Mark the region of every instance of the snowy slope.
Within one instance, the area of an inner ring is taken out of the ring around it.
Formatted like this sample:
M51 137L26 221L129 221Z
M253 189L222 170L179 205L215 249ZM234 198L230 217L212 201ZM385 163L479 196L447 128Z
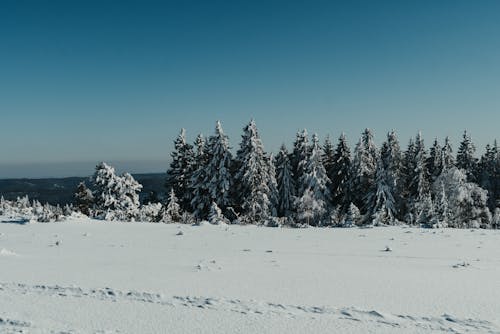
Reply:
M104 222L88 220L73 220L64 223L28 224L0 223L0 333L304 333L437 333L441 332L500 333L500 230L428 230L396 227L368 229L279 229L250 226L188 226L157 224ZM385 251L387 245L392 251Z

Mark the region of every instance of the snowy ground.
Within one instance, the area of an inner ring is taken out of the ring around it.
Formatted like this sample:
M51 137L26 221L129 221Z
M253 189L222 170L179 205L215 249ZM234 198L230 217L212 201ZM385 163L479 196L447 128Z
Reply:
M342 229L284 229L249 226L189 226L131 223L108 223L86 220L44 224L0 223L0 333L323 333L500 333L500 231L470 230L426 230L410 228ZM385 251L387 245L393 251Z

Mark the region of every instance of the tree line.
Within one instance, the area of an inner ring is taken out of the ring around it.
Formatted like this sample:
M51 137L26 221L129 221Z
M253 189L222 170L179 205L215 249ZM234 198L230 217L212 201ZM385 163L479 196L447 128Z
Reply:
M441 144L436 138L427 150L421 133L410 139L405 150L401 149L397 134L391 130L380 147L376 147L371 129L365 129L352 151L344 134L340 135L335 145L328 136L322 144L315 133L310 137L307 130L299 131L290 150L283 144L276 155L265 152L256 124L252 119L245 127L235 156L220 122L216 122L215 133L207 138L198 135L193 144L187 142L184 128L175 139L165 183L168 197L162 200L154 196L141 205L138 194L142 187L129 173L117 175L113 167L103 163L97 165L89 187L82 182L76 190L74 207L63 208L65 212L77 211L85 215L105 220L171 222L191 223L207 220L213 223L225 222L229 223L300 226L361 226L406 224L425 227L498 228L500 224L500 152L496 141L487 145L480 158L475 158L476 148L466 131L455 155L447 136Z

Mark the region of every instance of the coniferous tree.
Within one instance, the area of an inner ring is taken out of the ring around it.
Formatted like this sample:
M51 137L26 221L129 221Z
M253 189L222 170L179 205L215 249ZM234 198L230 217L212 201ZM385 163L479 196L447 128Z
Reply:
M85 182L80 182L74 195L75 199L75 203L79 211L85 215L90 216L92 207L94 202L94 198L91 190L87 188Z
M231 200L230 191L232 184L231 168L232 156L227 135L224 134L221 123L218 120L216 124L215 134L209 138L207 150L208 154L208 160L205 173L205 179L204 183L210 196L211 200L215 202L220 209L224 211L227 207L231 205Z
M425 201L430 189L428 172L426 164L426 152L422 135L420 132L416 135L411 165L413 168L409 175L409 183L408 187L409 191L409 199L410 211L407 219L410 224L417 223L418 217L422 214L422 210L425 209Z
M276 177L276 167L274 162L275 160L272 153L267 157L267 161L269 168L269 182L268 180L269 186L269 191L270 209L270 213L272 217L277 217L278 213L279 198L277 178Z
M354 203L350 203L348 207L347 213L342 225L344 227L354 227L360 223L361 217L360 211Z
M327 173L328 178L332 181L333 175L333 168L335 164L335 150L331 140L329 136L327 136L324 142L322 151L323 151L322 155L322 159L323 165Z
M315 210L314 217L311 222L316 225L316 224L321 223L324 218L320 213L326 213L329 208L329 204L331 200L331 195L327 186L330 182L327 175L322 162L322 154L317 135L315 133L312 138L312 144L310 150L310 154L305 165L304 173L300 181L306 190L310 190L313 198L319 209ZM302 194L304 197L305 190Z
M305 189L304 185L302 185L300 181L305 171L305 167L309 156L309 150L310 152L308 134L306 128L302 131L297 133L295 142L294 143L294 147L291 158L292 169L294 178L294 182L296 187L296 194L302 194Z
M474 156L475 151L475 147L466 131L464 130L463 139L459 146L457 153L456 164L457 168L464 170L466 174L468 182L476 182L476 176L477 160Z
M442 169L448 169L452 168L455 164L454 158L453 156L453 152L449 138L450 137L446 137L445 140L444 144L442 148L442 156L441 160L442 164Z
M211 203L211 199L206 182L207 176L207 171L206 167L208 163L209 154L208 150L208 146L201 134L196 137L195 145L194 170L189 182L189 188L193 195L191 202L191 208L192 208L194 217L199 220L206 218L209 212Z
M295 187L291 163L290 161L288 152L284 144L280 147L280 150L275 159L275 162L277 174L278 200L279 199L277 208L278 210L278 216L285 217L289 217L293 211L294 200L295 196Z
M373 140L373 136L370 129L365 129L358 143L355 148L350 173L349 190L353 198L353 203L358 207L363 208L364 212L369 212L371 207L370 203L368 201L367 194L373 193L375 185L376 168L377 158L377 151Z
M376 182L376 186L374 194L370 196L369 200L373 205L371 218L374 225L393 225L395 220L396 212L396 205L393 193L394 188L391 184L391 180L389 177L388 171L385 166L384 162L381 157L377 163Z
M241 202L241 210L243 214L249 222L261 222L269 217L271 205L270 198L271 193L270 186L271 178L269 174L269 170L270 166L257 130L256 123L252 120L244 129L244 133L238 154L239 168L235 176L235 182Z
M478 181L480 186L484 189L488 191L488 206L492 212L498 204L498 200L500 196L500 165L499 152L496 140L492 146L488 144L478 166Z
M125 173L121 176L116 176L114 168L103 162L96 166L96 170L93 177L94 191L94 196L96 208L96 213L98 217L108 220L134 220L138 216L140 203L138 194L143 187L129 174Z
M335 206L340 206L342 212L345 212L352 198L351 194L349 191L349 173L351 166L351 155L345 134L343 132L339 137L337 146L334 154L333 163L329 171L327 170L331 183L332 201Z
M459 228L476 228L480 227L485 228L490 227L491 219L491 214L487 206L487 192L476 184L471 182L467 182L466 174L463 170L456 168L452 168L443 172L436 181L436 185L442 183L444 186L450 213L449 226Z
M163 217L163 222L172 223L176 223L180 222L181 218L181 210L177 197L173 188L170 189L168 200L165 206L165 209Z
M443 148L439 144L437 139L435 139L433 145L429 151L429 156L427 159L427 167L429 175L430 180L429 180L432 184L442 172L443 166L443 152L442 154Z
M169 170L167 172L166 186L168 190L172 188L179 198L180 200L180 204L184 210L190 209L190 203L192 199L192 193L189 189L189 183L193 172L194 164L194 159L193 146L186 142L185 133L185 129L181 129L180 133L174 142L174 150L171 154L172 159Z

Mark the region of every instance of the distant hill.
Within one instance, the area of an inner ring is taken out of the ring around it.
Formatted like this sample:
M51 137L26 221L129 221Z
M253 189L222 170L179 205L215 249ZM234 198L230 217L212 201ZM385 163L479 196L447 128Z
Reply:
M77 186L80 182L85 181L90 187L90 181L89 177L68 177L65 178L23 179L0 179L0 194L6 199L13 200L20 196L28 195L30 199L36 199L43 203L46 202L53 204L57 204L64 205L73 201L73 195ZM134 178L143 185L143 189L140 195L141 201L148 196L148 194L154 191L161 196L167 191L164 186L166 177L165 173L152 173L150 174L133 174Z

